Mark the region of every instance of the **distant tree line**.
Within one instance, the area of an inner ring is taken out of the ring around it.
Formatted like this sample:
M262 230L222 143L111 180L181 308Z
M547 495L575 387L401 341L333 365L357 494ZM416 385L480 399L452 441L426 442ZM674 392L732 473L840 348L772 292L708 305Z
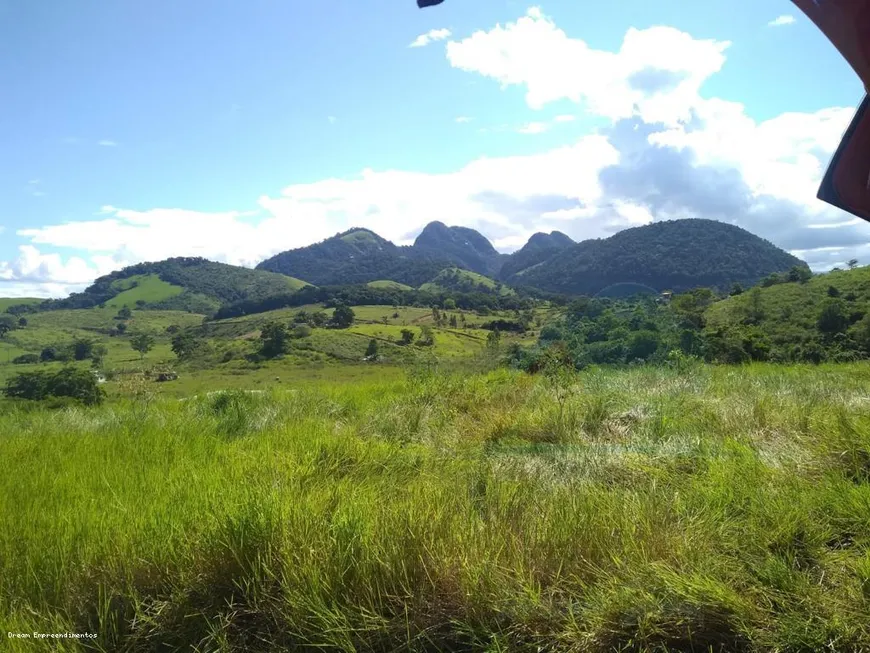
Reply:
M531 292L519 293L515 296L504 296L479 292L470 293L452 292L435 293L416 290L407 290L388 288L373 288L366 285L342 286L305 287L294 293L286 293L258 299L248 299L222 306L214 315L214 319L223 319L312 304L323 304L328 308L340 305L372 305L430 307L434 305L444 307L445 302L451 301L454 308L471 311L487 310L492 311L528 309L534 306L536 298L541 296Z

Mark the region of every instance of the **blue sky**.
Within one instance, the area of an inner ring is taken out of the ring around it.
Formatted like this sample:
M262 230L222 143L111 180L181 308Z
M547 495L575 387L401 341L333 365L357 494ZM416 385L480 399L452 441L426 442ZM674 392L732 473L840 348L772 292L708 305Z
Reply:
M814 182L863 93L860 82L822 35L786 0L625 1L555 0L538 5L523 2L446 0L441 6L419 11L412 0L245 0L130 1L0 0L0 295L61 295L114 268L141 260L196 254L247 266L282 249L308 244L351 226L367 226L396 241L405 241L432 218L477 228L508 252L538 229L559 228L576 238L599 237L649 220L695 216L733 221L796 252L821 269L855 256L870 261L870 228L817 203L804 191ZM679 159L667 168L680 178L667 180L654 161L667 153ZM643 179L643 187L598 183L604 168L608 178ZM725 189L702 182L713 174L735 182ZM709 212L711 192L731 199ZM428 44L408 47L429 32Z

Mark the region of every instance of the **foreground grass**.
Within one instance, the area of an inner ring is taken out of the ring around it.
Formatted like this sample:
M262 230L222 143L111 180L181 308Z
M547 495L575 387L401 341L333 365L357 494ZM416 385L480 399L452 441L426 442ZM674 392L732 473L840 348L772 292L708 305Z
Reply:
M500 371L486 376L434 377L256 394L232 393L50 413L6 408L0 422L0 638L11 632L97 632L97 650L583 651L638 650L852 651L870 649L870 367L856 366L651 369L583 372L567 396L538 379ZM85 643L8 641L9 650L81 650Z

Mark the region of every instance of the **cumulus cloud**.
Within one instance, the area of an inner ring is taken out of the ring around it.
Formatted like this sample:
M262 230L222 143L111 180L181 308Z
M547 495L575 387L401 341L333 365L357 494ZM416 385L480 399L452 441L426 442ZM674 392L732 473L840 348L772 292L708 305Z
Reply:
M535 110L558 100L573 100L591 113L616 120L640 114L645 120L673 124L689 117L689 111L703 82L722 67L729 42L697 39L672 27L658 26L643 30L629 28L617 53L593 49L583 39L571 38L538 8L532 8L518 21L486 31L477 31L468 38L447 43L447 56L451 66L493 79L503 87L518 86L525 87L527 104Z
M520 156L482 157L451 173L432 174L407 170L364 170L356 175L291 185L279 193L260 196L256 215L233 211L207 213L174 208L148 209L105 207L91 219L18 231L32 246L24 258L32 262L63 248L89 253L88 261L56 260L46 266L2 263L0 279L47 283L60 279L80 279L123 264L182 255L196 255L249 266L281 250L303 246L355 226L367 226L397 243L407 243L430 220L477 228L504 251L520 247L533 232L557 229L577 239L607 236L624 228L668 218L703 217L737 224L795 252L818 270L840 265L851 258L870 260L870 226L814 198L824 169L854 111L837 106L810 113L786 113L764 121L755 121L738 101L704 96L702 86L724 66L729 42L695 38L671 27L630 28L616 51L599 50L566 33L536 7L514 22L479 31L446 45L447 64L500 86L523 88L531 116L524 128L532 134L581 116L607 122L608 126L557 148ZM551 103L563 107L567 99L576 109L549 119L535 119L533 114ZM43 269L39 275L24 270Z
M444 28L440 29L433 29L426 33L420 35L408 46L413 48L420 47L424 47L432 42L444 40L451 36L451 30Z
M776 27L790 25L796 22L795 16L790 15L781 15L767 24L771 27Z
M89 261L77 256L71 257L64 261L60 255L55 253L44 254L32 245L19 246L18 256L11 261L0 261L0 295L11 297L38 296L58 296L82 289L96 276L110 272L115 266L115 261L110 257L93 256Z

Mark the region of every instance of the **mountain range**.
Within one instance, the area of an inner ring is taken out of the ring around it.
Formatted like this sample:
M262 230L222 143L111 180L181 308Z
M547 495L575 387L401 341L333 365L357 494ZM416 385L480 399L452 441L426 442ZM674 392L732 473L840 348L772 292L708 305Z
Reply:
M740 227L710 220L686 219L658 222L621 231L608 238L575 242L562 232L535 233L522 248L510 254L499 253L488 239L473 229L432 222L425 227L411 246L398 246L366 228L355 228L308 246L282 252L251 269L195 258L176 258L131 266L97 279L89 288L64 299L43 301L39 309L136 306L149 308L178 309L212 315L220 307L241 303L253 305L294 294L306 286L360 286L400 293L416 289L428 294L477 293L508 296L523 288L565 295L624 294L638 292L682 291L701 286L728 290L733 284L752 285L769 275L786 272L796 266L806 268L806 263ZM316 297L315 288L308 288L307 294Z
M352 229L313 245L283 252L258 264L257 269L286 274L316 285L334 285L389 280L416 287L431 280L440 272L448 268L465 269L512 286L524 286L565 294L596 294L614 285L627 284L646 287L656 291L678 291L700 286L726 288L735 283L750 285L771 274L784 272L795 266L807 266L802 261L765 240L739 227L716 221L697 219L658 222L622 231L608 238L576 242L561 232L535 233L521 249L509 255L499 253L481 233L465 227L449 227L440 222L428 223L411 246L397 246L367 229Z

